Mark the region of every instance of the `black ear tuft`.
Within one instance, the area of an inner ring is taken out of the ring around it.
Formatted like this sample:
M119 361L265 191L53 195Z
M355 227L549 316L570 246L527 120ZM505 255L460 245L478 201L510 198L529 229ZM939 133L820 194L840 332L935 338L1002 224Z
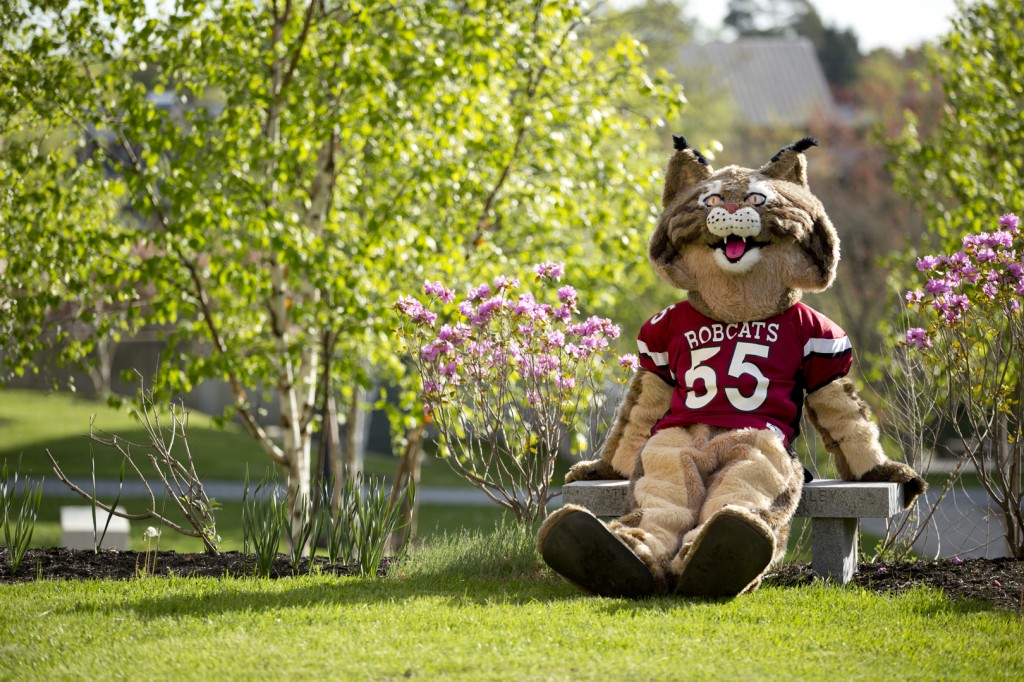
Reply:
M706 157L698 150L690 147L684 136L680 135L672 135L673 140L674 150L681 151L689 149L693 153L696 158L702 165L710 167L710 164Z
M793 149L798 152L803 152L811 147L819 146L819 142L816 138L808 136L803 138L792 145Z
M771 163L777 162L786 151L793 151L798 153L802 153L811 147L818 146L819 142L816 138L808 136L803 138L798 141L779 150L771 159Z

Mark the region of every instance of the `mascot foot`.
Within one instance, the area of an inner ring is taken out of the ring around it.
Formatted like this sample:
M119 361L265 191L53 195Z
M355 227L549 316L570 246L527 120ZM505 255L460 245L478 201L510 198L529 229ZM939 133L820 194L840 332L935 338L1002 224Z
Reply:
M647 565L610 531L607 526L583 508L567 506L552 515L545 523L538 540L538 547L545 562L565 579L584 590L600 596L639 598L652 595L655 591L655 579Z
M681 596L716 598L735 596L754 586L772 561L775 549L774 534L759 518L738 507L725 507L708 520L687 549L675 591Z

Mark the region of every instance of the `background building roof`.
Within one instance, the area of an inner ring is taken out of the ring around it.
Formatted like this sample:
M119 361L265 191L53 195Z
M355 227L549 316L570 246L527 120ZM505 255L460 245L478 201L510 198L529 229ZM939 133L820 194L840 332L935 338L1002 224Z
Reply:
M781 126L804 127L813 116L832 116L835 112L835 104L811 42L804 38L766 38L742 38L730 43L689 44L683 48L683 57L692 71L707 72L707 83L727 89L733 98L739 118L745 124L755 126Z

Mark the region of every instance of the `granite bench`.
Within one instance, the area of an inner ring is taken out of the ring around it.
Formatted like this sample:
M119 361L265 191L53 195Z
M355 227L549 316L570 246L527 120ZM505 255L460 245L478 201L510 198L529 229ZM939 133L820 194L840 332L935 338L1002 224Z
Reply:
M896 483L854 483L831 479L821 479L805 484L796 516L812 519L811 537L812 568L817 575L845 584L850 581L857 567L859 518L890 518L903 510L903 485ZM574 481L561 487L563 502L581 506L600 517L619 517L624 511L629 481L617 480Z

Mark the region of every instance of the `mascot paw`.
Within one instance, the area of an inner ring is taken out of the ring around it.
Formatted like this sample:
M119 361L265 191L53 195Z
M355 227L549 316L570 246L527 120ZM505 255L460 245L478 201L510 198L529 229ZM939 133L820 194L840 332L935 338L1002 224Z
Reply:
M927 487L925 480L910 467L904 463L889 461L875 466L857 480L864 482L887 482L902 483L904 487L904 509L909 508L924 491Z
M565 479L565 483L576 481L599 480L624 480L625 477L621 475L604 459L584 461L575 464L567 473Z
M640 598L652 595L656 588L655 579L647 565L612 533L606 525L583 508L569 504L550 516L541 528L538 540L538 548L545 562L560 575L581 589L599 596Z
M774 534L758 517L738 507L726 506L710 518L691 542L683 548L685 552L675 592L683 596L713 598L732 597L756 588L763 574L771 563L775 552Z

